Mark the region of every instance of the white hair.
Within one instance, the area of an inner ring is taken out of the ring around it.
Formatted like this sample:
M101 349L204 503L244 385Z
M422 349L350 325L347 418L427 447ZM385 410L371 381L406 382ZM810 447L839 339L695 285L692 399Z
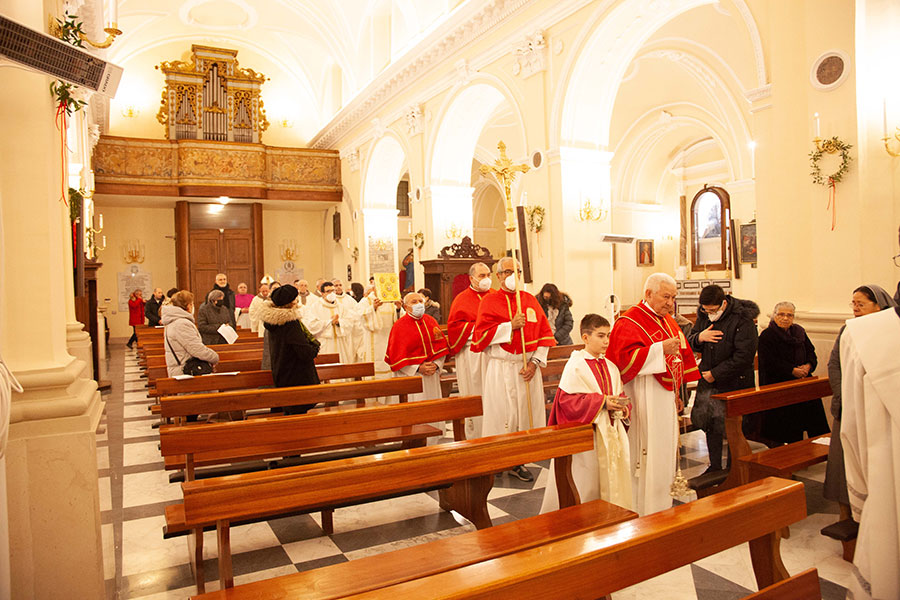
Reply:
M644 286L644 295L648 292L654 293L659 291L661 285L665 283L670 285L674 288L678 288L675 279L671 276L665 273L658 272L650 275L646 280Z
M796 309L795 305L791 302L787 301L783 301L777 303L774 308L773 315L777 313L781 307L790 307L791 310L796 313Z
M515 269L517 268L517 263L513 257L508 256L504 256L499 259L495 265L495 272L498 273L503 270L502 265L508 261L512 262L513 266L512 268Z

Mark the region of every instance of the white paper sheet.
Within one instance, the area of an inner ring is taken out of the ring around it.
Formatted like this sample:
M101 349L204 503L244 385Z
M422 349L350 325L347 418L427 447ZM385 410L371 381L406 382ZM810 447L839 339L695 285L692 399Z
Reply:
M225 339L228 344L232 344L238 339L238 335L234 329L230 325L226 324L222 324L217 330L220 335Z

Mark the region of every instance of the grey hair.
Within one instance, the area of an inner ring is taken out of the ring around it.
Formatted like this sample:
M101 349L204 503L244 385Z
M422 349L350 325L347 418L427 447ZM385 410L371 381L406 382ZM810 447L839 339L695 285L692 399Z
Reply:
M677 289L676 280L668 274L659 272L651 274L646 280L644 286L644 295L649 291L652 293L658 292L660 287L664 283L666 283Z
M476 262L471 265L469 269L469 276L474 276L475 274L475 269L480 266L487 268L490 272L490 270L485 263L481 262Z
M213 302L216 300L224 298L224 293L220 290L213 290L208 293L207 300L209 302Z
M792 311L796 313L796 309L795 305L791 302L787 301L781 301L776 304L773 311L773 315L777 313L781 307L786 307L784 306L790 307Z
M408 306L410 298L413 296L418 296L424 300L424 298L421 293L415 292L409 292L403 297L402 301L403 307Z
M513 269L517 268L516 262L514 258L509 256L505 256L500 258L495 265L495 272L498 273L502 270L502 266L505 261L511 261L513 265Z

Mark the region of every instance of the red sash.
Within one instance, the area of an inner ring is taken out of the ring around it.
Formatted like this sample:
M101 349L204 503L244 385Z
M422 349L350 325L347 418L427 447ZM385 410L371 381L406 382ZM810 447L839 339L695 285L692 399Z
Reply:
M448 354L449 350L447 340L435 319L429 315L425 315L419 320L413 319L409 314L405 314L393 326L390 332L385 360L393 372L409 365L433 361Z
M676 377L682 383L699 380L700 375L693 354L678 325L670 315L659 317L642 302L630 309L615 323L610 338L610 343L606 355L619 369L623 382L627 383L636 377L646 361L651 344L671 338L678 338L680 342L680 364L674 355L665 355L666 372L653 374L658 381L666 390L674 391Z
M460 351L471 337L475 323L479 306L482 299L492 291L481 292L468 287L453 300L448 319L448 340L450 344L450 353L454 355Z
M485 296L480 303L472 337L472 352L483 352L493 339L500 324L511 321L516 312L516 299L514 293L502 290ZM499 345L506 351L512 354L522 354L522 340L524 335L526 352L532 352L541 346L555 347L556 342L547 320L536 298L528 293L520 292L522 312L526 317L526 324L520 329L512 333L511 342Z

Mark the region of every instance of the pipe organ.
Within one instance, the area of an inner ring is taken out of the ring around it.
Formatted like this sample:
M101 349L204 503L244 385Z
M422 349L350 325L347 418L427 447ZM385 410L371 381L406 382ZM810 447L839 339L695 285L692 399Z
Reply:
M233 50L193 45L191 61L166 61L156 67L165 75L166 83L157 120L166 127L166 138L174 140L189 139L251 143L261 143L261 135L269 126L260 95L260 87L266 80L265 76L248 68L241 68L236 58L237 51Z

